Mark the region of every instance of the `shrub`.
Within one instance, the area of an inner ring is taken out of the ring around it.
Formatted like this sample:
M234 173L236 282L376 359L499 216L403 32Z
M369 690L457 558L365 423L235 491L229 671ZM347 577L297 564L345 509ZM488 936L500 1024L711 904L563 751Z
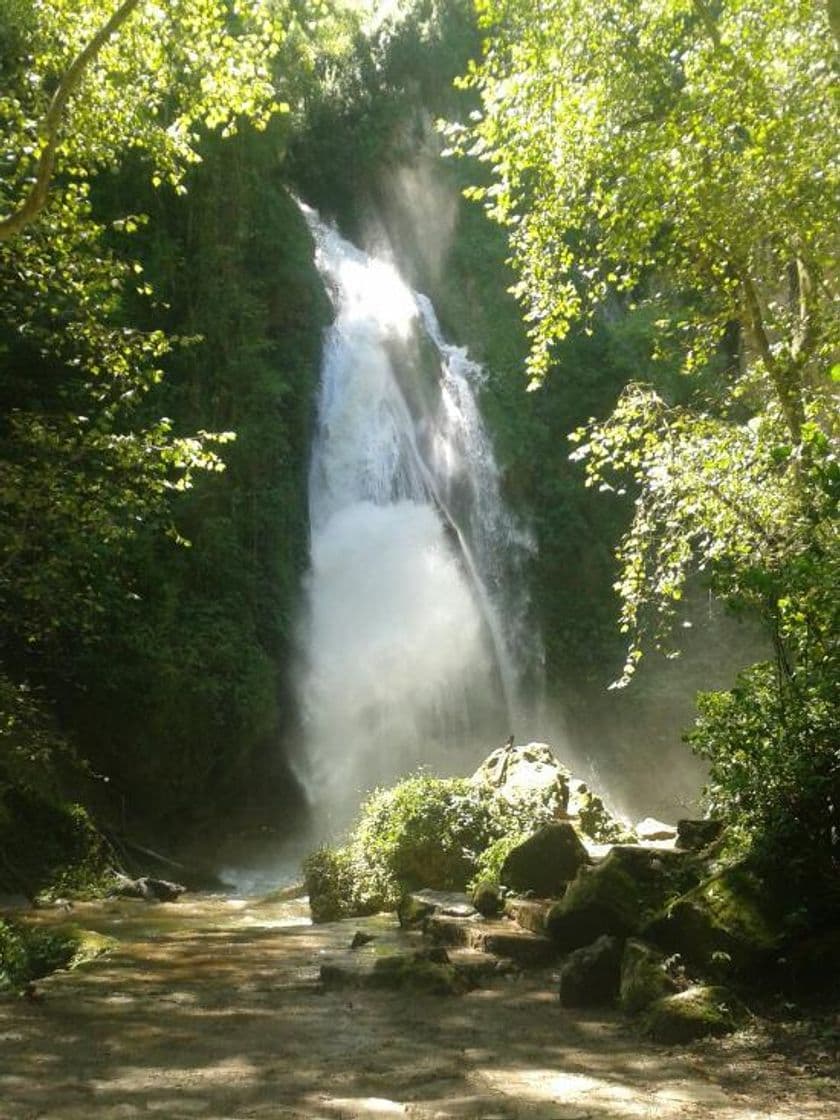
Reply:
M113 938L71 925L53 929L34 928L0 919L0 991L20 989L29 981L45 976L61 968L72 968L94 959L109 949L116 943Z
M74 955L76 944L72 938L60 933L37 929L29 929L18 924L0 920L0 990L20 988L30 980L39 978L68 964Z
M350 843L381 884L396 887L399 892L428 886L437 889L463 889L474 870L478 856L496 835L492 799L463 778L445 779L416 774L389 789L376 790L364 804Z
M476 872L470 884L471 889L475 889L480 883L499 884L500 880L502 867L510 851L526 840L531 833L530 831L513 831L502 836L495 840L480 854L476 863Z
M463 778L438 778L418 773L389 788L375 790L361 808L359 817L344 848L321 848L304 862L304 872L314 921L323 921L395 908L404 892L424 887L446 890L462 890L479 878L498 879L498 869L508 849L551 818L550 811L536 801L511 805L490 787L476 785Z
M803 662L781 681L776 664L760 663L741 673L731 691L701 693L698 697L699 716L694 730L688 737L696 751L711 762L707 798L713 814L728 817L746 837L756 859L780 870L789 886L795 882L797 892L808 894L808 905L816 901L820 911L839 907L836 873L840 865L840 758L835 687Z
M29 896L54 897L70 895L76 897L96 897L109 878L108 865L114 860L107 843L94 826L86 810L81 805L58 802L31 791L8 788L0 791L0 848L3 858L0 862L0 884L15 892L25 888Z

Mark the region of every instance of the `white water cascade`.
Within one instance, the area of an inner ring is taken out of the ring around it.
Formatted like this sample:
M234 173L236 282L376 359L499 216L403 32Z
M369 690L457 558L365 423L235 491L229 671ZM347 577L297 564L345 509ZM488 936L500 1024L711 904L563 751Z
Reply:
M326 336L316 434L310 472L311 561L299 683L305 735L303 777L317 818L336 827L346 823L366 791L426 765L440 773L463 773L511 732L520 699L516 649L522 642L523 614L510 577L529 542L501 503L496 465L473 395L482 372L463 350L445 344L430 301L412 292L389 263L360 252L304 207L316 244L316 262L334 301L335 319Z

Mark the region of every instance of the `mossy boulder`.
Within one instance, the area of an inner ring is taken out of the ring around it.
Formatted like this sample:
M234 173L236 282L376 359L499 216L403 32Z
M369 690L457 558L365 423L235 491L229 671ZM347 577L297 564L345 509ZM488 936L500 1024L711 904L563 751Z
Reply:
M622 944L621 939L604 935L600 937L592 944L570 953L562 965L559 975L559 997L562 1004L571 1007L582 1007L603 1005L613 1003L618 993L622 958Z
M677 981L668 973L666 957L659 950L637 939L630 939L625 943L621 964L619 996L622 1009L631 1014L637 1013L658 1000L674 993L678 990Z
M677 952L702 975L720 979L731 974L745 975L754 973L773 960L784 940L784 925L779 899L759 875L743 863L726 869L705 880L676 900L645 928L645 937L669 952Z
M325 987L336 988L357 988L404 991L418 994L455 995L464 993L471 986L466 978L449 961L444 949L409 954L393 953L376 958L372 963L336 962L321 965L320 978Z
M565 821L544 826L509 852L502 866L500 877L503 884L515 891L523 892L531 891L539 897L550 897L562 894L569 882L574 879L580 869L589 862L588 854L573 826Z
M748 1019L748 1013L743 1005L727 988L715 986L696 986L683 991L660 999L651 1006L644 1020L644 1032L654 1041L666 1044L684 1044L704 1037L725 1035L734 1031Z
M504 905L503 894L498 884L487 881L481 881L476 885L471 893L471 901L476 910L484 917L494 917L501 913Z
M625 937L635 934L671 898L679 895L688 884L696 881L697 868L688 854L631 846L613 848L604 860L593 868L584 868L569 885L564 896L547 914L546 929L562 949L570 950L589 944L602 934Z

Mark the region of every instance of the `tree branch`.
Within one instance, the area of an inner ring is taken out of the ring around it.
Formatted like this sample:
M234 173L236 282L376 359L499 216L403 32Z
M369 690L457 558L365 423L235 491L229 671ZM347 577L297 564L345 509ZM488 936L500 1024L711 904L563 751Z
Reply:
M760 302L754 283L748 275L742 275L740 279L746 302L750 329L761 358L776 392L789 431L795 445L799 446L802 441L802 426L804 422L804 412L801 390L798 380L798 367L794 361L784 368L773 354L764 323Z
M35 219L46 203L55 168L56 156L64 114L69 100L79 84L86 68L112 36L140 4L142 0L125 0L76 57L61 79L52 99L40 129L44 142L39 159L35 180L28 194L16 211L0 220L0 241L8 240L17 234Z
M715 19L704 0L693 0L693 6L694 10L712 41L716 49L720 48L722 44L719 30Z

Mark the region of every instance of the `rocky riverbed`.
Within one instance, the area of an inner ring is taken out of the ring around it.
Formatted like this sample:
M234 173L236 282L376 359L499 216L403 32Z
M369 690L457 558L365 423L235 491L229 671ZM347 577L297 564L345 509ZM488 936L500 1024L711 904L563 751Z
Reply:
M644 1040L620 1013L563 1008L557 996L557 977L550 967L485 977L481 986L456 996L323 984L321 965L360 959L350 945L357 931L374 935L361 952L415 951L417 934L400 932L391 915L311 926L305 898L270 901L189 896L174 904L128 901L76 904L71 913L36 911L26 917L45 924L72 921L117 939L111 951L74 971L54 973L25 994L0 998L0 1119L5 1120L129 1120L136 1117L237 1119L251 1117L331 1120L389 1116L523 1120L803 1120L832 1120L837 1114L837 1083L815 1049L788 1048L757 1019L731 1037L670 1050Z

